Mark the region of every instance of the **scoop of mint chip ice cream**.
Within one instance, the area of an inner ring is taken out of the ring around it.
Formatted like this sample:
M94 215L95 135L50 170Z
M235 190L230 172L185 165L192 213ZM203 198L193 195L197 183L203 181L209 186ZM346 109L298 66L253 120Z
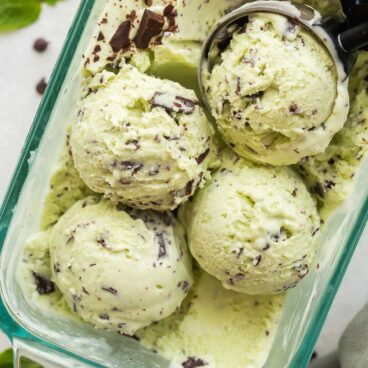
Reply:
M210 177L210 168L216 164L216 149L213 136L214 131L198 101L193 91L187 89L172 81L158 79L141 73L132 66L124 66L116 77L87 97L82 103L78 116L78 121L73 125L71 137L71 147L76 168L87 185L96 192L102 193L108 198L142 209L168 210L173 209L186 200Z
M208 76L207 85L207 93L212 112L217 121L218 127L228 145L240 155L257 162L279 165L286 165L295 163L305 156L323 152L336 132L342 128L347 116L349 102L346 84L338 83L335 65L327 49L305 29L284 17L279 15L264 13L249 16L249 22L235 32L229 45L222 53L219 62Z
M192 254L203 269L220 280L225 288L243 293L256 295L280 293L294 286L306 276L315 254L319 235L320 222L315 202L301 179L292 169L285 167L264 167L241 158L229 151L224 151L222 166L213 176L212 180L181 210L182 223L187 227L189 246Z
M161 213L126 208L104 199L100 201L97 197L89 197L76 203L59 221L52 230L50 240L50 256L53 279L64 297L69 307L85 321L100 329L115 331L132 335L139 329L168 316L178 308L192 285L191 259L187 248L183 229L170 212Z

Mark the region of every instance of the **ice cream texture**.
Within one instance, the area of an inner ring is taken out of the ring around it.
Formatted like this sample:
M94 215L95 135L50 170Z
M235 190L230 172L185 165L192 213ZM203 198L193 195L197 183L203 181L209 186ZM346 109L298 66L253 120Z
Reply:
M351 98L351 107L346 125L335 137L324 153L311 157L306 157L300 161L298 168L300 173L304 178L311 191L319 201L321 212L325 218L337 207L343 203L350 193L362 162L367 156L368 150L367 146L368 138L368 52L362 52L359 57L350 79L349 89Z
M208 98L212 113L216 119L219 130L228 145L240 155L257 162L279 165L287 165L296 163L303 157L316 154L324 151L333 137L344 125L348 111L349 99L345 84L338 83L335 65L328 51L309 31L280 15L265 13L257 13L249 16L249 22L235 32L229 45L221 54L221 59L209 74L206 84Z
M320 225L316 204L299 176L287 167L269 167L259 166L243 159L229 151L225 151L222 156L222 166L213 176L212 181L196 195L192 202L182 209L183 222L187 228L189 246L192 254L203 269L220 280L225 288L248 294L264 294L279 293L297 285L298 282L306 276L316 251Z
M193 91L184 88L177 83L148 76L141 73L134 67L125 65L114 79L87 97L82 103L78 120L73 126L71 138L71 147L76 168L87 185L96 192L102 193L108 198L142 209L168 210L173 209L193 195L196 189L202 186L210 174L209 169L217 163L214 131L207 119Z
M160 213L117 207L111 202L94 197L89 197L76 203L61 218L51 231L50 242L50 260L53 278L71 310L81 317L84 321L93 324L96 328L114 331L131 335L139 329L168 316L178 308L192 285L191 262L187 248L183 228L170 213Z
M272 296L250 296L224 289L219 281L202 271L198 271L195 284L181 308L171 316L138 332L142 345L154 350L171 361L171 367L198 367L203 366L212 368L235 367L262 367L267 357L281 314L284 301L284 295Z

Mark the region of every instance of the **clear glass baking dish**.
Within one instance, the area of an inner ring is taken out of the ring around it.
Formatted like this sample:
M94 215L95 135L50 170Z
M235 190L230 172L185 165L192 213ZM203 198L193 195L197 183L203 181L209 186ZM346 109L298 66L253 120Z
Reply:
M97 331L79 322L54 315L42 314L29 303L23 294L16 277L17 267L25 240L37 230L44 197L48 187L48 182L58 159L64 139L66 127L72 115L72 109L80 91L80 66L83 52L87 47L92 30L106 2L98 0L83 0L51 79L47 90L25 144L16 170L0 212L0 246L1 251L0 277L1 283L0 326L13 342L17 367L22 356L27 356L47 367L113 367L136 368L169 367L169 362L141 347L134 340L114 334ZM272 348L264 368L302 368L307 366L317 338L368 217L368 163L364 162L356 181L355 188L345 205L337 210L324 228L322 241L313 270L296 289L289 291L280 324Z

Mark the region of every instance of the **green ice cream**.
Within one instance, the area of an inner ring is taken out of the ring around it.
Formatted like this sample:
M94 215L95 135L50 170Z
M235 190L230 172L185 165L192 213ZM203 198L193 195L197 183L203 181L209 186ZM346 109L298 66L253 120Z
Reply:
M77 123L73 127L71 138L71 147L76 168L87 185L96 192L102 193L108 198L142 209L149 208L159 210L173 209L186 200L210 177L210 167L216 164L216 149L213 136L214 131L207 119L193 91L187 89L171 81L154 78L143 74L133 67L125 65L114 79L87 97L82 103Z
M172 361L171 367L200 367L219 368L230 367L234 368L247 367L262 367L267 357L281 314L284 296L249 296L224 289L219 281L204 272L198 272L195 285L180 309L171 316L137 333L141 338L141 344L156 351L163 356Z
M217 121L218 127L226 142L240 155L254 161L276 165L296 164L302 157L323 152L336 132L340 130L345 122L348 110L348 94L345 86L337 82L337 75L333 61L327 49L305 29L288 21L287 17L266 13L259 13L249 16L249 22L234 34L230 44L221 55L221 60L213 69L208 78L207 92L212 112Z
M360 54L357 64L351 76L349 88L351 99L351 107L348 119L344 129L335 136L331 144L324 153L311 157L306 157L299 163L298 168L301 174L305 179L310 189L316 196L321 205L324 216L328 215L331 211L344 202L351 191L355 178L361 163L367 157L368 149L367 143L368 141L368 53L365 52Z
M191 261L186 245L183 229L170 213L161 213L120 208L106 200L99 201L98 197L90 197L76 203L59 221L52 230L50 240L51 267L54 281L62 293L69 307L85 321L92 324L97 328L129 334L134 334L136 330L168 316L178 308L192 285Z
M220 280L225 288L248 294L262 294L279 293L295 286L307 274L316 251L320 222L315 203L299 176L287 167L267 167L259 166L243 159L228 151L224 153L222 166L214 175L212 181L202 190L198 194L182 213L187 228L189 245L191 252L203 269Z

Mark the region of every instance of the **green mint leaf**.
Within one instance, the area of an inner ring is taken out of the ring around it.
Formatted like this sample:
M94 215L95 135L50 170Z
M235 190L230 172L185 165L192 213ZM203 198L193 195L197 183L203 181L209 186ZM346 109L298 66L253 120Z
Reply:
M9 349L0 354L0 367L3 368L13 368L13 353L12 349Z
M0 32L17 30L17 29L25 27L37 20L40 14L41 10L41 4L39 0L0 0Z
M0 367L3 368L13 368L13 353L12 349L9 349L0 354ZM21 368L42 368L42 366L37 363L33 362L30 360L26 358L22 357L21 360L20 364Z

